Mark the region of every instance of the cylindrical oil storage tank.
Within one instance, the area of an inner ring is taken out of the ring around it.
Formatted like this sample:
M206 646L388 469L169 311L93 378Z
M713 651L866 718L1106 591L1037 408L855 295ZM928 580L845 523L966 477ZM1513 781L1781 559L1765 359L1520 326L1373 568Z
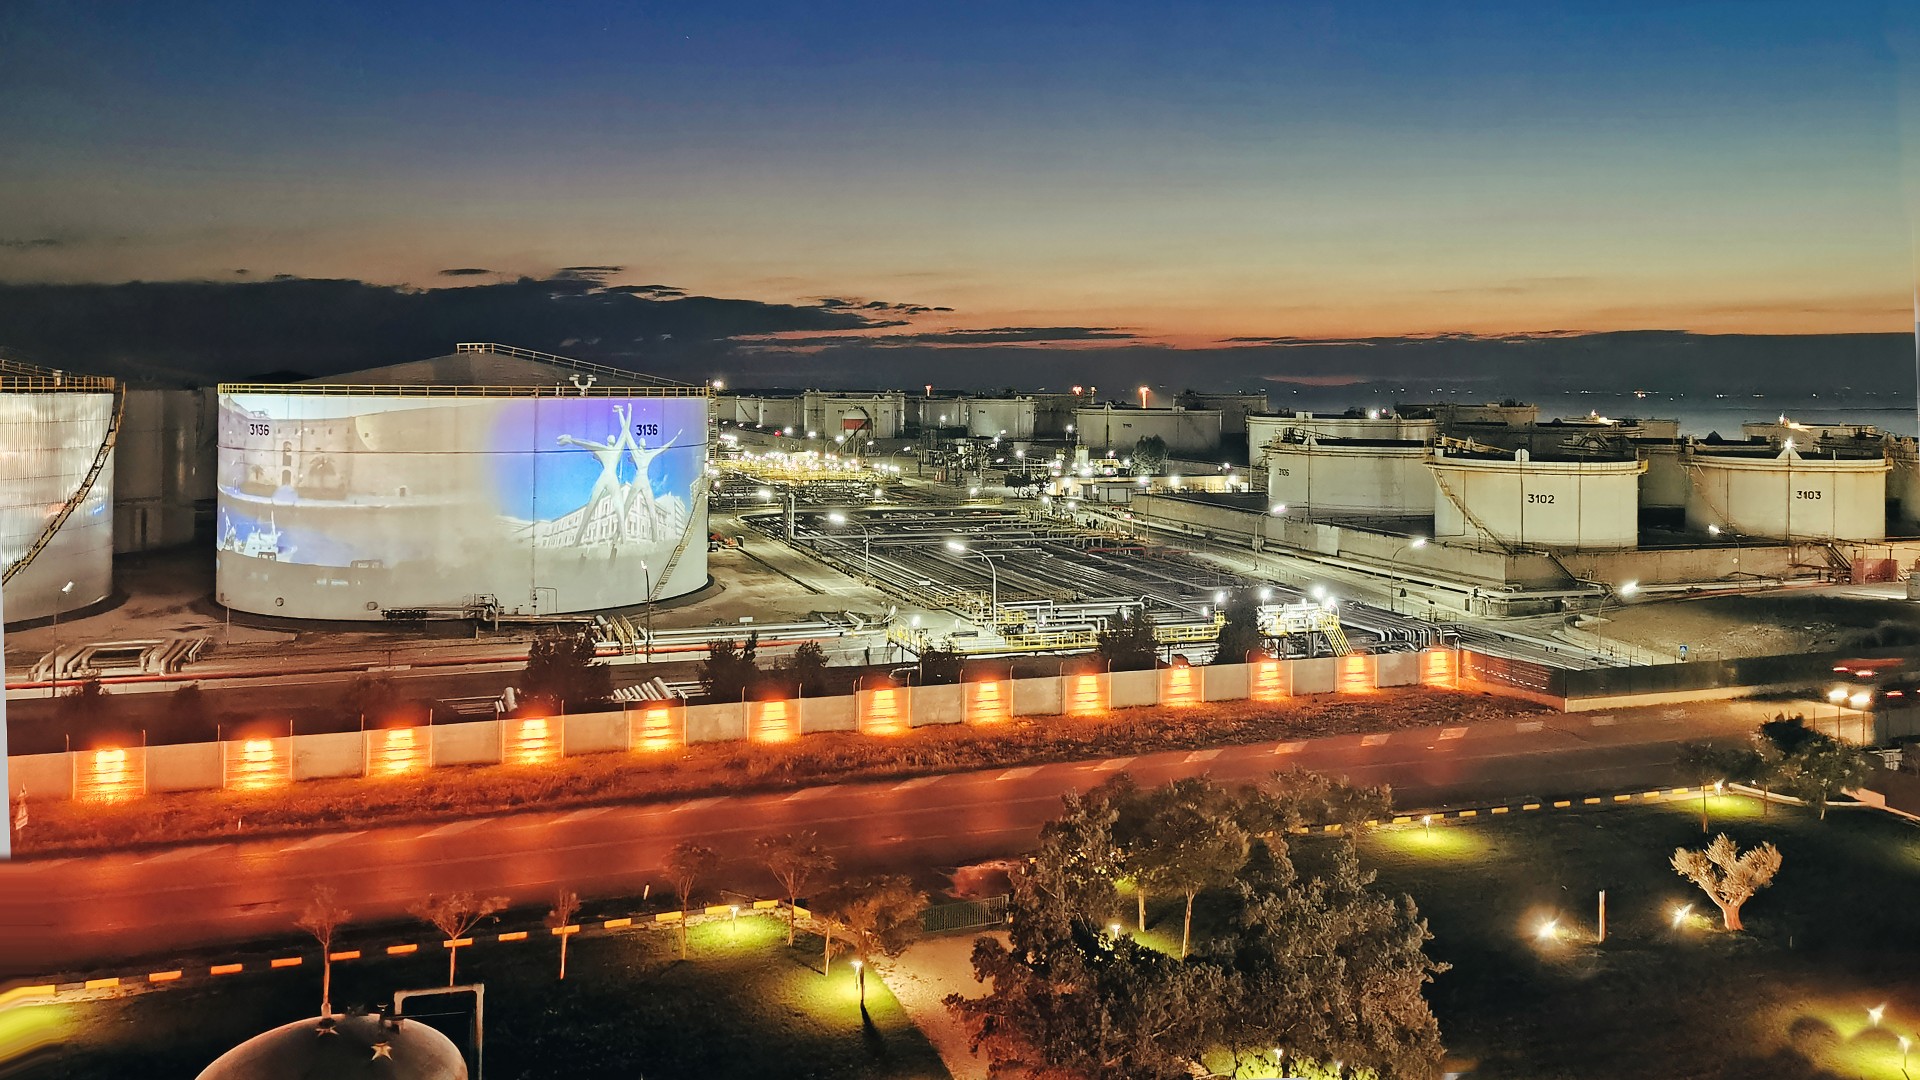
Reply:
M1730 448L1707 451L1696 447L1686 462L1691 484L1686 514L1688 528L1703 532L1715 527L1741 535L1786 540L1877 540L1886 537L1886 486L1890 466L1884 454L1845 455L1833 450L1803 456L1790 440L1776 453L1771 448L1742 452Z
M1279 439L1294 437L1292 433L1311 434L1325 438L1384 441L1430 441L1436 432L1436 422L1432 419L1404 418L1390 413L1317 415L1310 412L1292 413L1248 413L1246 420L1251 459L1257 466L1263 449Z
M395 610L445 616L494 603L501 614L564 614L633 605L694 591L707 582L704 481L709 405L704 387L577 385L571 386L228 385L220 388L216 598L236 610L307 619L376 620Z
M114 480L113 455L105 444L117 404L110 379L73 375L0 360L0 566L31 558L5 585L5 619L22 623L84 608L106 599L112 592L113 518L111 510ZM50 541L36 552L34 546L71 500L75 505ZM89 487L86 479L97 460L102 466Z
M1890 503L1896 505L1899 516L1909 528L1920 523L1920 440L1901 438L1889 442L1888 456L1891 466L1888 482L1888 498Z
M1435 537L1488 541L1515 548L1619 549L1637 547L1639 525L1637 488L1645 464L1637 458L1610 459L1535 456L1524 450L1508 454L1440 448L1427 461L1436 485Z
M1420 441L1322 439L1309 435L1298 441L1275 441L1265 452L1269 502L1304 511L1321 511L1393 516L1425 516L1434 513L1436 486L1427 467L1427 445Z
M211 438L200 391L183 389L131 389L126 392L123 416L115 448L114 551L133 552L176 546L192 541L195 530L195 503L202 474L212 469ZM204 444L206 461L201 461Z
M1639 504L1642 509L1677 512L1685 510L1690 481L1683 464L1683 443L1676 440L1639 442L1633 445L1648 467L1640 482Z

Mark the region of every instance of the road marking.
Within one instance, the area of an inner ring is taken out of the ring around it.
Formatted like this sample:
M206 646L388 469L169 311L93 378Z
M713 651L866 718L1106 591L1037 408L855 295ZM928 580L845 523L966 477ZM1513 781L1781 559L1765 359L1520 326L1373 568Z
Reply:
M1441 741L1452 740L1457 740L1463 738L1467 733L1468 729L1464 727L1453 727L1444 729L1438 737Z
M598 806L581 809L565 815L558 819L559 823L572 822L588 819L608 812L614 808L610 806Z
M288 845L280 850L287 852L315 849L332 845L360 835L362 831L351 831L351 832L327 834L314 837Z
M1113 758L1100 762L1094 767L1098 770L1116 770L1121 769L1134 761L1136 757L1127 757Z
M1305 745L1305 741L1293 741L1277 744L1273 752L1276 754L1289 754L1296 753L1303 749Z
M1212 760L1220 755L1222 750L1217 748L1213 749L1195 751L1191 753L1184 759L1186 763L1194 763Z
M1671 708L1663 711L1660 715L1664 718L1670 720L1676 720L1683 719L1687 714L1687 710L1683 708Z
M1544 721L1524 721L1515 723L1515 731L1518 733L1532 733L1541 731L1544 727Z
M1593 727L1615 726L1618 722L1617 716L1610 715L1601 715L1592 717L1590 722Z
M442 836L454 835L478 827L491 819L482 818L458 821L435 828L418 835L415 839L424 839Z
M729 796L716 796L691 801L675 806L671 812L675 813L708 807L725 800Z
M783 801L790 802L826 794L831 788L825 786L805 788L788 795Z
M931 784L941 779L941 776L936 775L911 778L894 785L890 790L895 792L908 790Z
M1040 770L1040 766L1028 766L1008 770L994 779L998 781L1018 779L1032 775Z
M1370 747L1384 745L1388 740L1390 735L1383 733L1372 734L1364 735L1361 739L1360 745L1364 747Z
M201 854L209 849L197 847L184 847L168 850L141 860L133 864L142 866L181 860Z

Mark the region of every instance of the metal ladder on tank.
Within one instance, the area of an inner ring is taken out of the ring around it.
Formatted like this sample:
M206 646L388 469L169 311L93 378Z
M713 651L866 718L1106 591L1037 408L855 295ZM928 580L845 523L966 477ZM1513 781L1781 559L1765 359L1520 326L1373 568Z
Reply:
M117 435L123 414L125 398L124 388L116 384L113 390L114 400L112 414L101 444L87 473L75 491L65 502L22 556L0 572L0 584L10 582L17 573L27 567L39 553L47 547L75 510L89 495L93 486L109 460L117 441Z
M703 475L696 482L693 493L693 504L686 529L680 541L658 574L653 579L650 591L646 599L649 604L653 603L695 535L705 531L704 527L706 519L705 508L708 495L707 478Z
M1441 469L1433 468L1432 472L1440 490L1461 512L1464 518L1504 553L1512 554L1514 550L1511 546L1481 520L1467 505L1465 500L1457 494L1443 476Z

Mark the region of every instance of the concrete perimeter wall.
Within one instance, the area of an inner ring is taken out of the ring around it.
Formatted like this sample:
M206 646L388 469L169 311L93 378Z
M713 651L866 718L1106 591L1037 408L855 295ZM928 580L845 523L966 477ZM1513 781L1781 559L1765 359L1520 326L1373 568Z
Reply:
M958 685L866 687L851 696L716 704L636 703L615 711L546 718L513 718L440 724L424 728L302 735L269 739L85 750L8 758L11 781L31 798L110 802L162 792L261 787L312 779L397 776L436 767L474 766L543 767L569 756L618 752L651 754L696 743L749 740L773 743L816 732L857 732L880 739L910 727L963 723L988 726L1021 716L1095 715L1111 709L1251 699L1274 701L1297 695L1364 692L1389 686L1457 686L1461 655L1449 650L1386 654L1106 673L1082 671L1019 680L974 671Z

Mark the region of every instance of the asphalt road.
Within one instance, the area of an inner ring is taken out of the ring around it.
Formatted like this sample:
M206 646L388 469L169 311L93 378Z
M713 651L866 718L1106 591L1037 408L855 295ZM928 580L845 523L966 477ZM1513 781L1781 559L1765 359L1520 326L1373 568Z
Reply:
M1061 795L1125 770L1145 784L1202 772L1233 782L1297 765L1394 785L1397 806L1429 808L1648 788L1672 784L1675 741L1751 731L1764 707L1721 703L1685 708L1632 710L1608 715L1550 715L1461 727L1252 745L718 797L668 804L606 806L324 834L0 865L0 976L108 967L206 945L287 935L315 883L332 883L360 923L405 918L405 907L430 892L473 891L535 906L563 884L590 898L623 897L666 887L657 869L674 843L689 838L717 848L728 860L712 885L768 896L772 883L751 855L755 836L800 828L816 829L846 870L888 869L928 876L938 870L1022 851L1059 807Z

